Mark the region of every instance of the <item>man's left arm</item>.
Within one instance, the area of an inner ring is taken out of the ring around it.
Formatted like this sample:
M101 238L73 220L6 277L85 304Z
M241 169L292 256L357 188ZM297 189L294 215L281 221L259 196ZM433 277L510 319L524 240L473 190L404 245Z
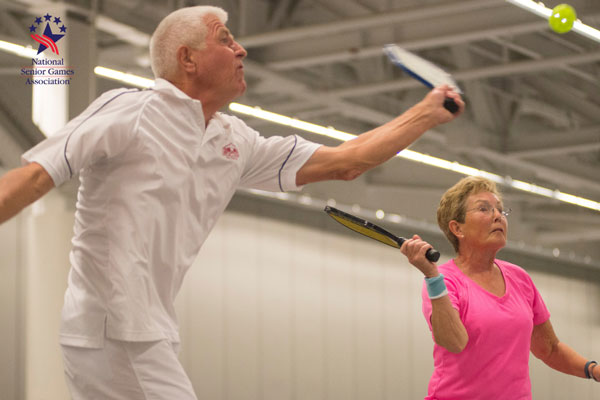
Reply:
M311 157L298 172L296 176L296 182L298 186L325 180L350 180L354 179L366 171L383 163L407 147L421 136L426 131L440 124L450 122L464 111L464 103L458 93L445 86L431 90L424 99L404 113L387 123L363 134L352 140L343 143L336 147L321 146ZM445 97L451 97L459 106L459 110L456 114L452 114L443 107Z

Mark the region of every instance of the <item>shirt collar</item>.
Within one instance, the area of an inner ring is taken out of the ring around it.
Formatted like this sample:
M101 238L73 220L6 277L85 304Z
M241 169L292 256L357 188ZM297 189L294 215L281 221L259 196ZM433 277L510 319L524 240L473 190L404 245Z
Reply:
M202 111L201 102L198 100L192 98L178 88L166 79L160 78L156 78L155 83L152 89L161 92L169 94L183 100L191 101L198 104L201 113ZM222 122L222 113L217 111L209 123L209 124L214 121L218 121ZM224 123L225 127L229 127L229 123ZM203 113L201 117L204 117Z
M188 100L200 102L198 100L193 99L174 85L170 82L165 79L161 78L156 78L153 90L170 94L176 97L184 100Z

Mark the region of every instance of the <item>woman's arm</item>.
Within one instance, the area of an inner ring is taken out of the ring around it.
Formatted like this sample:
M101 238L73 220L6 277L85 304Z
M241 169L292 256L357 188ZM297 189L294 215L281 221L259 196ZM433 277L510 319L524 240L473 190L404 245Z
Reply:
M579 354L567 344L560 342L555 333L550 320L547 321L534 327L531 340L531 351L536 357L555 370L578 377L586 378L584 369L588 360ZM597 367L593 370L595 379L600 380L600 367ZM588 371L592 370L590 365Z
M433 336L436 344L443 347L447 350L454 353L460 353L466 346L469 340L467 331L462 322L459 313L453 306L447 294L437 299L431 299L432 309L431 320ZM424 274L425 278L433 278L439 276L439 272L436 264L428 260L425 255L428 249L433 248L430 244L422 240L418 235L414 235L413 238L405 241L401 248L401 252L406 256L410 263L416 267Z

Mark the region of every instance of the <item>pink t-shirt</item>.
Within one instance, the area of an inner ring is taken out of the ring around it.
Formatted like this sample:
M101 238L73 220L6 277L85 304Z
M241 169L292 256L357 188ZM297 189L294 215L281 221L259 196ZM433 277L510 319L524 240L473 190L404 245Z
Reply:
M468 334L469 340L464 350L458 354L452 353L440 346L434 344L434 371L430 380L426 400L473 399L516 400L532 398L529 374L529 353L533 326L548 321L550 314L530 277L522 268L501 260L495 260L503 275L506 285L506 292L501 298L488 292L462 273L452 260L438 267L443 275L452 305L457 309ZM431 304L424 284L422 295L423 299L423 312L431 330Z

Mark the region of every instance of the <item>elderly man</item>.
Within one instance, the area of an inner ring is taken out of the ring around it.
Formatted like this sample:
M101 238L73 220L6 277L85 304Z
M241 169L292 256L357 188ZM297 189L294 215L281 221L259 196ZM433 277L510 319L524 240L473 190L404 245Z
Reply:
M263 138L237 118L216 112L246 90L242 60L248 55L225 26L227 14L220 8L201 6L176 10L161 22L152 37L150 48L156 83L152 90L120 89L106 92L56 134L23 155L24 166L8 172L0 181L0 223L13 216L28 205L79 172L81 182L76 210L71 266L63 310L60 337L67 381L74 399L196 399L193 388L177 358L179 335L173 303L184 276L207 236L238 187L249 187L275 191L298 190L307 183L331 179L349 180L389 159L433 126L453 120L465 108L460 96L446 87L434 89L421 102L388 123L336 147L320 146L295 136ZM455 116L443 108L444 97L452 97L461 108Z

